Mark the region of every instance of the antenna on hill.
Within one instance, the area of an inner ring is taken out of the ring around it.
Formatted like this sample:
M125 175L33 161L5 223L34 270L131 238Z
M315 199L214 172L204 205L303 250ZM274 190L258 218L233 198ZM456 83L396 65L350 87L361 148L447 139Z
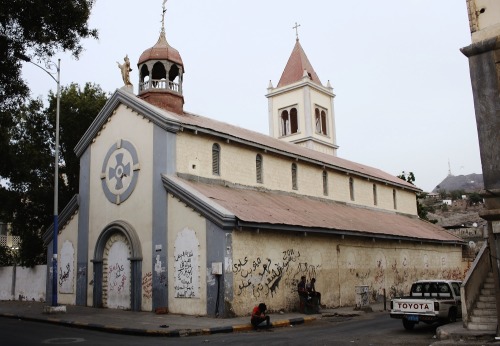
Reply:
M448 158L448 165L449 169L448 172L448 176L452 176L451 168L450 161Z

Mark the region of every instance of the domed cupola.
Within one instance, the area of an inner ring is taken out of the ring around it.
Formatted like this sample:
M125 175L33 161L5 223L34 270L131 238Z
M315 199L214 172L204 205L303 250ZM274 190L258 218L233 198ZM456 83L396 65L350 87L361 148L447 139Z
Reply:
M184 70L184 66L179 52L168 44L165 33L163 17L160 36L156 44L142 53L137 64L139 73L139 97L154 105L182 115L184 101L182 89L182 85ZM165 14L165 8L163 8L163 15Z

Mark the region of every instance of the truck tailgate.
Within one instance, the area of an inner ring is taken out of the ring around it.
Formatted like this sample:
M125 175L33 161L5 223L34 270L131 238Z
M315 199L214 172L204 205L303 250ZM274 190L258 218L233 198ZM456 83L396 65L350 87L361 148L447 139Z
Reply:
M429 299L393 299L393 308L392 313L409 313L413 314L424 313L429 313L434 311L434 301Z

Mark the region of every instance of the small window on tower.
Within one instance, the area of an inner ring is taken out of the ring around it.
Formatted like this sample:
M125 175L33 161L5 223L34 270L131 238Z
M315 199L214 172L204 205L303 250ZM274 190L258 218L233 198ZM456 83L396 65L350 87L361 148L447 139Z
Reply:
M290 108L284 109L280 111L280 136L284 136L296 133L298 132L298 115L297 110L294 106Z
M328 135L327 130L327 111L321 108L315 108L315 125L316 133L324 135Z

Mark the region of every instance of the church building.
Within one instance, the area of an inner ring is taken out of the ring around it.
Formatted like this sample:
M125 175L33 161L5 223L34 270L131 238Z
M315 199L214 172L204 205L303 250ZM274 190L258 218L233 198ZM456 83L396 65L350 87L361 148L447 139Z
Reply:
M370 302L407 292L413 280L431 278L461 279L466 269L462 261L463 240L439 227L418 218L416 200L417 187L381 170L337 157L337 149L333 89L329 81L324 86L297 39L276 88L270 81L267 91L269 123L269 136L188 112L184 107L183 87L185 68L179 52L168 44L163 24L157 44L143 52L137 63L139 75L137 96L128 82L128 68L123 79L126 85L114 93L76 146L75 151L80 160L80 191L61 212L58 233L58 271L54 274L48 264L47 297L52 295L52 275L57 275L58 303L149 312L166 308L169 312L190 315L224 316L247 315L257 303L265 302L271 311L294 311L298 306L297 285L301 277L316 278L316 289L322 293L322 303L328 307L355 305L357 286L368 286ZM49 264L52 257L53 227L44 234Z

